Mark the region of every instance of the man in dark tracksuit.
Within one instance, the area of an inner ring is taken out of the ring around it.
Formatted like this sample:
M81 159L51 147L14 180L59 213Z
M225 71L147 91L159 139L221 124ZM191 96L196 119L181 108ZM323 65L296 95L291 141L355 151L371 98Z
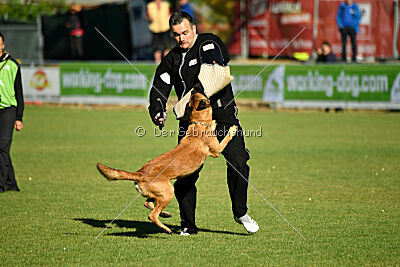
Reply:
M22 130L23 126L22 117L23 116L24 104L22 90L21 76L19 64L5 52L3 51L5 47L3 35L0 32L0 192L11 191L19 191L15 177L13 166L11 161L10 152L14 127L18 131Z
M215 42L221 49L224 66L229 62L229 56L223 43L217 36L208 33L202 34L196 34L196 27L193 23L191 16L184 12L175 12L170 19L170 28L178 44L163 60L157 68L150 94L149 114L156 125L162 125L167 117L159 102L166 106L167 99L173 85L179 100L196 85L200 83L198 76L201 64L199 50L204 47L204 43ZM247 215L247 196L249 173L249 167L246 162L250 157L249 153L245 146L243 131L237 117L237 110L231 85L231 83L210 98L213 110L213 118L217 124L216 133L219 140L223 139L230 126L238 125L238 133L222 152L227 161L227 170L228 184L234 217L237 222L243 224L247 231L251 233L257 232L259 228L256 222ZM178 201L180 210L182 235L196 234L195 213L197 189L195 185L201 169L186 177L177 180L174 185L176 197ZM183 138L189 125L189 121L180 120L178 142Z

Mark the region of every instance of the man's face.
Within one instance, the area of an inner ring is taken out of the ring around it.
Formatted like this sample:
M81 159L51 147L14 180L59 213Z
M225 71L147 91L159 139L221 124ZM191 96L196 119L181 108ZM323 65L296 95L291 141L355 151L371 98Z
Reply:
M0 37L0 55L2 55L4 48L5 50L5 45L3 40L4 39Z
M345 1L347 5L351 5L353 1L354 0L345 0Z
M187 49L192 47L194 43L196 35L196 27L194 24L192 27L187 19L183 19L182 23L175 25L172 26L172 31L173 35L179 46L180 47L184 49Z
M322 47L323 55L327 55L331 53L331 49L330 46L326 45L322 45Z

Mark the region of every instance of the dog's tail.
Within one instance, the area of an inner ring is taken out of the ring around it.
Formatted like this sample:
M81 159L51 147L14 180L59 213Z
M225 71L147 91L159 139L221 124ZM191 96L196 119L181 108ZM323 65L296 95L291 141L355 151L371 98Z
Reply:
M133 172L128 172L121 170L114 169L105 165L101 163L97 163L97 168L102 175L109 180L131 180L138 181L138 177L137 173Z

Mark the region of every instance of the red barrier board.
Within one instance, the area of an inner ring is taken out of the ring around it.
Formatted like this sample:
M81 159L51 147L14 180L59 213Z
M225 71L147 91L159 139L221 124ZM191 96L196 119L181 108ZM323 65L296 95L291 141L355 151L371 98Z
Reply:
M357 0L356 2L361 12L362 16L360 24L360 32L357 36L357 40L358 56L363 58L370 57L384 58L393 56L393 42L394 20L393 0ZM336 16L339 5L344 1L338 0L319 0L319 7L318 33L316 42L318 47L324 41L329 41L332 45L334 53L340 58L342 54L341 36L336 21ZM351 57L351 43L348 39L347 52L347 56Z
M341 37L336 20L337 9L344 0L318 0L318 19L314 17L315 0L246 0L247 19L246 24L248 43L248 51L250 56L275 56L281 52L280 56L292 56L294 52L306 52L310 54L324 41L328 41L332 44L334 53L340 58L342 53ZM394 9L393 0L356 0L362 14L360 26L360 32L357 36L358 56L362 58L372 57L379 58L389 58L393 56L394 20ZM241 51L240 14L240 0L237 0L236 30L229 46L230 53L237 54ZM317 38L313 39L313 28L315 18L317 20ZM295 39L291 45L284 49L287 44L304 28L303 32ZM351 47L350 40L348 40L347 53L351 57ZM398 49L400 53L400 35L398 41Z

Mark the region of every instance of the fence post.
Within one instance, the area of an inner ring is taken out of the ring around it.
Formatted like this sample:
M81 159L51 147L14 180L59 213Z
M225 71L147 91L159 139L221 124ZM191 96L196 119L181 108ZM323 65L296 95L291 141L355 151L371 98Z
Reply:
M313 46L312 59L315 60L317 59L317 52L316 52L318 48L317 45L318 28L319 16L319 0L314 0L314 10L313 29Z
M397 49L397 43L399 31L399 0L393 0L394 12L394 26L393 51L393 55L396 60L399 56L399 52Z
M246 0L240 0L240 12L241 28L240 26L241 32L241 57L244 58L248 58L248 47L249 45L247 35L247 17Z
M39 14L36 19L36 23L37 27L36 26L37 31L38 45L38 60L39 66L43 66L44 65L43 48L43 42L42 25L41 17Z

